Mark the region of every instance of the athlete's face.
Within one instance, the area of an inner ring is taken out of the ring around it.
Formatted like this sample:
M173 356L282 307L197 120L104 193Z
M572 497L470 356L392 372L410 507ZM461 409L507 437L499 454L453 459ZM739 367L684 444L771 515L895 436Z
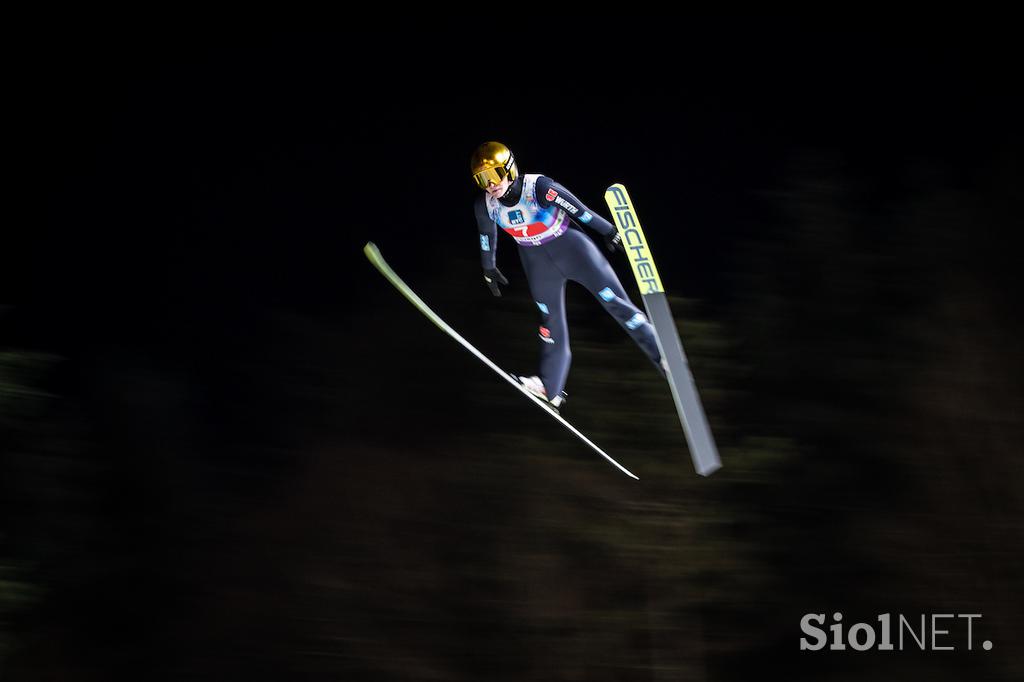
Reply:
M511 183L511 182L507 176L498 184L491 182L489 183L487 188L485 191L494 198L499 198L506 193Z

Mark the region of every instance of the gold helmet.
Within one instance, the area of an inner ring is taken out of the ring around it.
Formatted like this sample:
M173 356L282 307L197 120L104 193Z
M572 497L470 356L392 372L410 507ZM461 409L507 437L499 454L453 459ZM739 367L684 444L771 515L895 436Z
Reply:
M510 149L501 143L492 141L483 143L476 149L471 158L471 171L477 185L482 189L487 189L490 183L499 184L507 176L511 182L519 176L517 165Z

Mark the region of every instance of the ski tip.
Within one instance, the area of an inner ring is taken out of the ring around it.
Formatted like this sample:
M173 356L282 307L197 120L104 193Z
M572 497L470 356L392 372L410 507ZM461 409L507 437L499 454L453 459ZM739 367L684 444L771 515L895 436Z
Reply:
M386 265L382 255L376 245L372 242L367 242L363 249L364 254L373 265L383 272L385 271Z

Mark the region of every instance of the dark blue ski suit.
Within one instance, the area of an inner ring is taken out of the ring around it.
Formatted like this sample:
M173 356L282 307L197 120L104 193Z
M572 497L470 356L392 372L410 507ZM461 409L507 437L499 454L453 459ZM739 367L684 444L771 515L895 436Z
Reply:
M565 286L568 279L582 284L624 328L661 372L660 353L652 325L629 299L610 264L592 240L571 224L585 225L608 238L614 237L616 230L611 223L591 211L564 187L545 176L526 174L517 178L500 200L484 194L475 203L475 213L479 231L481 263L485 271L496 269L497 228L500 227L515 239L531 293L541 315L539 334L541 345L540 377L549 397L558 396L564 388L571 358L565 312Z

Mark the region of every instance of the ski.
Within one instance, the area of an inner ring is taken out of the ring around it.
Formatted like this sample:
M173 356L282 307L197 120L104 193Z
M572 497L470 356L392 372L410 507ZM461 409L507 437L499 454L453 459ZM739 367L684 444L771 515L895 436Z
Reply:
M532 401L618 469L637 481L638 477L617 462L561 416L552 406L531 393L514 377L500 368L459 334L430 309L394 271L383 258L378 248L372 242L368 242L363 249L365 254L370 261L393 286L417 309L439 328L457 341L507 382L515 387Z
M617 182L606 190L605 199L627 252L643 301L649 319L655 330L659 348L668 365L667 376L673 398L687 441L696 472L703 476L709 475L721 467L720 457L708 424L685 353L650 248L625 187Z

